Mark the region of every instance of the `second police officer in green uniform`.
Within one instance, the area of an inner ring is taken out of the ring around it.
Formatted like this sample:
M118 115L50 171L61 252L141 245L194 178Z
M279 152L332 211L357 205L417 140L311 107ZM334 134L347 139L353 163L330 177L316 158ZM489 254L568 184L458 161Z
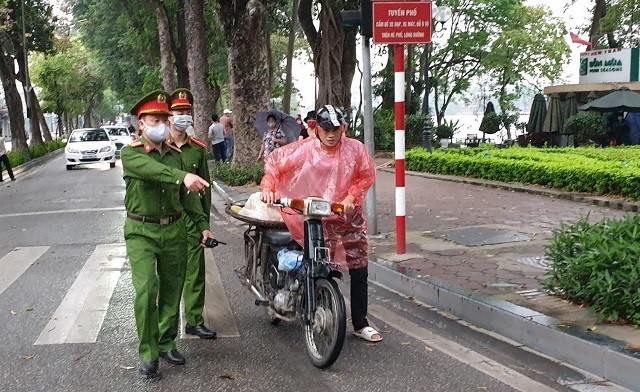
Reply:
M205 298L205 261L204 250L201 244L201 233L193 222L187 217L186 221L187 233L187 248L188 258L183 295L186 324L185 332L206 339L212 339L216 337L216 332L209 330L204 324L203 314ZM192 108L193 97L190 91L184 88L180 88L171 93L171 99L169 107L170 142L181 150L181 155L186 171L196 174L209 182L210 178L207 162L207 156L206 143L187 135L186 131L188 127L193 125ZM211 193L210 188L206 188L204 194L200 199L203 211L209 219L211 207ZM198 196L196 193L191 196Z
M138 119L141 137L130 145L123 148L121 154L126 191L125 196L125 206L127 213L124 229L126 248L132 271L132 282L136 293L134 310L139 341L140 375L144 378L159 377L158 358L162 357L170 363L185 364L185 359L177 350L175 339L178 335L180 304L187 258L184 212L188 215L204 238L213 238L206 215L199 200L188 195L202 192L210 185L207 181L185 169L179 149L165 142L169 133L167 122L169 94L163 91L154 91L141 99L131 111Z

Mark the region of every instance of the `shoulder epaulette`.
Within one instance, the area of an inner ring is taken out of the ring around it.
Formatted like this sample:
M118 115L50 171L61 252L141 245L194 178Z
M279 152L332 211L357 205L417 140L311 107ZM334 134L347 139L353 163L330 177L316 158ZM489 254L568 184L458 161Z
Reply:
M131 143L130 144L131 147L139 147L143 146L143 144L140 140L136 140Z
M190 137L191 141L196 144L203 148L207 148L206 143L194 137Z

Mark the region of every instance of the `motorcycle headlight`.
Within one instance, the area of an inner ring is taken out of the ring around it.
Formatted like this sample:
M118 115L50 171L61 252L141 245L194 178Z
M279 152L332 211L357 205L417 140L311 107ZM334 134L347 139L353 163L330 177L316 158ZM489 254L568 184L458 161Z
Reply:
M314 215L327 216L331 215L331 206L329 202L324 200L311 200L308 207L308 215Z
M79 151L75 149L71 148L67 148L67 152L69 153L73 153L75 154L79 153Z
M111 148L111 146L107 146L102 148L98 151L101 152L106 152L111 151L112 146Z

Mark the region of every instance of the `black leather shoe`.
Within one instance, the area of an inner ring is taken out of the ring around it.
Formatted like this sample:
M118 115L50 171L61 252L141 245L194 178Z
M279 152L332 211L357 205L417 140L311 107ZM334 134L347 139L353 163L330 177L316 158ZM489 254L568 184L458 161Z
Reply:
M166 352L162 352L160 353L160 357L161 357L170 363L177 365L184 365L186 361L184 356L181 354L176 350L171 350L173 351Z
M201 325L194 327L187 325L185 329L186 334L194 335L197 336L202 339L214 339L217 337L217 333L214 331L212 331L207 328L203 325Z
M152 379L159 378L160 376L159 368L158 364L158 360L154 360L156 361L141 362L140 366L139 371L141 378L146 379Z

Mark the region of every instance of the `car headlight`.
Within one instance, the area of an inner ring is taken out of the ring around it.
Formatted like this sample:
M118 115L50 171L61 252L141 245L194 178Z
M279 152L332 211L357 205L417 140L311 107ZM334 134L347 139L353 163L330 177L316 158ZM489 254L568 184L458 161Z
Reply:
M101 152L106 152L111 151L112 147L111 146L107 146L102 148L98 151Z
M79 152L78 150L71 148L67 148L67 152L70 153L78 154Z
M331 215L331 206L329 202L324 200L311 200L308 207L308 215L314 215L327 216Z

